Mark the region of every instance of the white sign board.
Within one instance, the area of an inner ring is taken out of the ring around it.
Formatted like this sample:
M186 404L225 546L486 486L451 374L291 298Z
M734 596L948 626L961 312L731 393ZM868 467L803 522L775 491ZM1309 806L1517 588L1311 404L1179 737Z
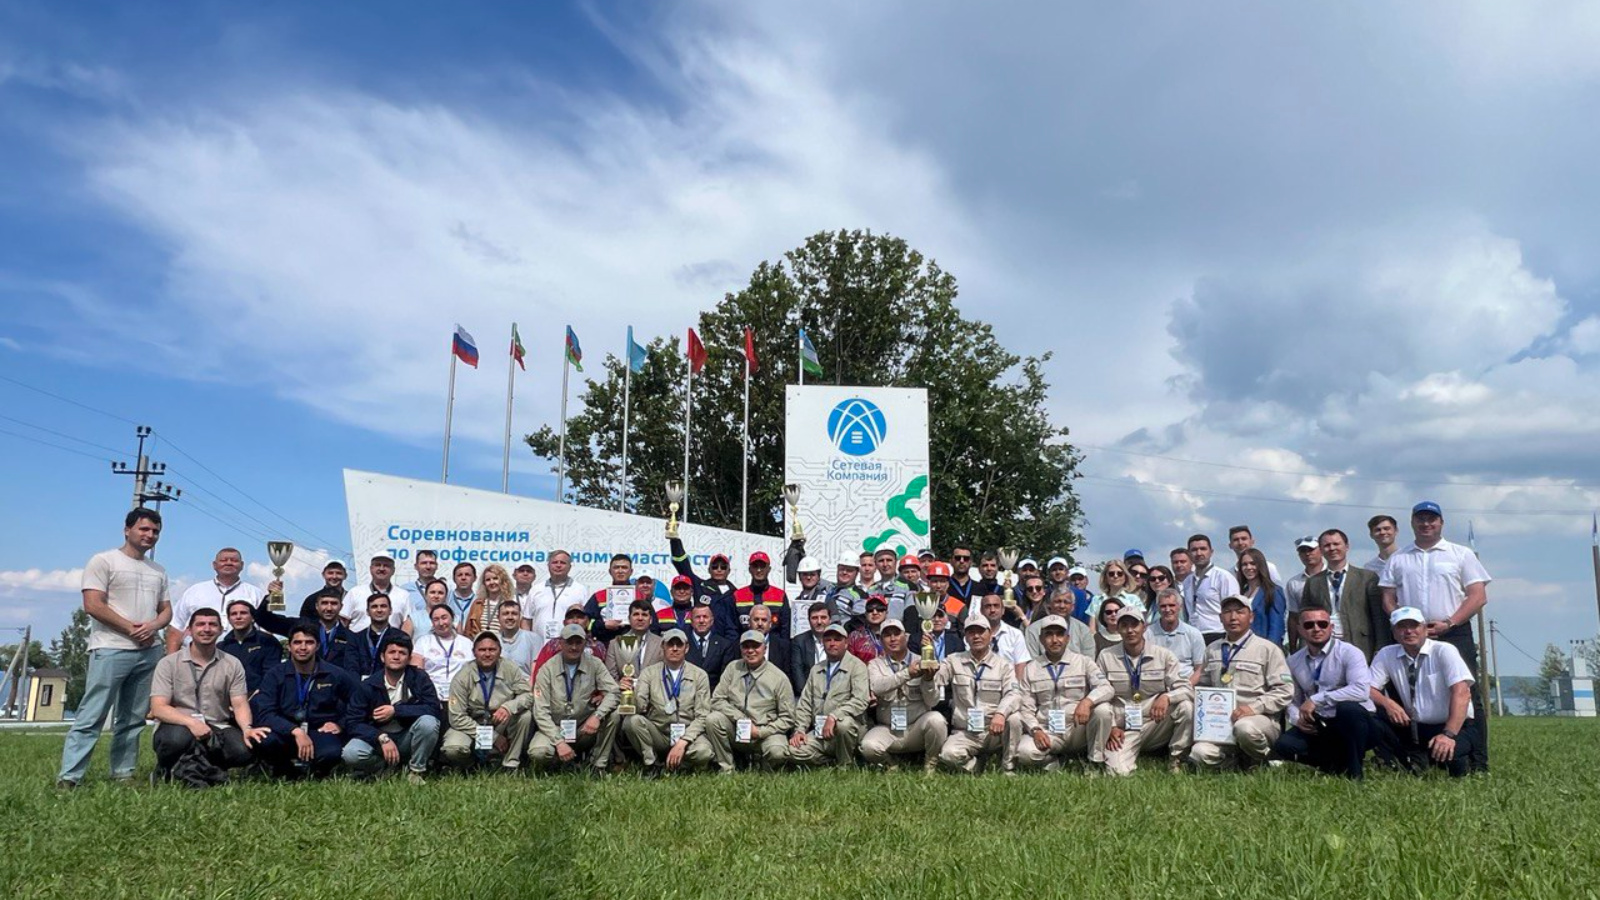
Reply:
M805 385L786 388L786 448L785 481L801 486L798 517L807 537L806 553L819 559L829 574L841 553L871 551L886 546L900 554L928 547L930 531L928 409L927 392L922 389L846 387Z
M675 573L664 532L665 518L653 518L424 481L345 469L345 487L353 550L358 570L364 573L366 560L383 553L397 560L397 581L411 578L416 550L431 549L439 553L441 578L456 561L473 562L479 569L496 562L510 570L525 562L535 565L541 579L547 576L546 558L552 550L568 550L573 560L572 576L594 590L609 584L608 564L612 555L625 552L634 559L634 575L647 574L666 584ZM780 561L784 545L779 539L681 522L680 532L692 564L703 577L711 554L725 552L734 560L736 573L750 553L760 550Z

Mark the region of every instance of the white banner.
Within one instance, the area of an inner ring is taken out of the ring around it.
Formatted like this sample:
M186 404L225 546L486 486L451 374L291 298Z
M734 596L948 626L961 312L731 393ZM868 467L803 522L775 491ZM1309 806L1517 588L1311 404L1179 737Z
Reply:
M842 552L860 553L886 546L901 554L927 548L930 530L928 411L927 391L920 389L847 387L805 385L786 388L786 448L785 481L801 486L798 517L807 535L806 551L820 560L829 575Z
M634 558L634 575L647 574L666 584L675 573L664 533L665 503L659 519L443 484L345 469L344 475L351 539L358 573L365 573L367 559L385 553L397 560L397 581L411 578L416 550L435 549L441 561L440 576L447 578L452 563L470 561L481 570L485 564L498 563L510 570L525 562L536 566L541 579L547 576L546 558L552 550L567 550L573 557L572 577L594 590L610 583L608 564L612 555L623 552ZM704 577L710 554L721 552L730 555L735 573L743 573L749 553L765 550L778 568L784 545L780 539L685 523L680 533L696 571Z

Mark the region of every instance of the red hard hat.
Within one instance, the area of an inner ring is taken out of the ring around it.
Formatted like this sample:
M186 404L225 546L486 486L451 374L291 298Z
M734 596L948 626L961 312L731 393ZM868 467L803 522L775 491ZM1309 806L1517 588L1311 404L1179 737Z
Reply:
M925 574L929 577L943 577L948 578L952 577L952 570L950 565L942 561L934 560L927 563Z
M899 559L898 568L914 567L920 569L922 566L922 562L916 555L910 554L906 554Z

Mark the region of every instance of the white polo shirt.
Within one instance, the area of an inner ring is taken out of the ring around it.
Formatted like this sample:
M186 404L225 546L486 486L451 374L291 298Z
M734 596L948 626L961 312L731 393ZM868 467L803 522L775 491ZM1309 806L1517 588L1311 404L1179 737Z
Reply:
M461 668L474 662L473 640L459 633L451 640L441 639L432 631L420 637L414 638L414 650L423 660L423 668L433 684L442 703L448 700L451 680Z
M224 628L227 627L226 605L235 600L246 600L253 607L258 606L264 593L252 585L241 580L230 586L224 587L214 579L193 584L185 590L173 608L172 625L187 631L192 614L201 609L216 610L222 618Z
M1449 720L1451 686L1464 681L1470 685L1474 680L1466 664L1453 645L1427 638L1419 651L1416 661L1418 676L1415 694L1411 691L1407 668L1408 655L1402 645L1394 644L1383 647L1375 654L1371 665L1372 687L1380 691L1391 683L1395 684L1402 705L1418 723L1434 725L1443 724ZM1469 720L1475 713L1469 694L1466 716Z
M350 629L356 633L371 627L371 620L366 611L367 601L373 593L383 593L390 598L391 609L389 627L401 628L409 616L412 594L403 584L392 581L388 591L377 590L371 582L359 584L347 592L342 603L341 615L348 619Z
M1421 610L1429 621L1450 618L1460 607L1464 599L1466 586L1481 583L1486 584L1492 580L1476 556L1468 547L1441 540L1433 547L1425 551L1414 543L1393 555L1379 578L1380 587L1397 589L1397 606L1410 606Z
M1220 619L1220 606L1222 598L1239 593L1239 585L1233 573L1225 568L1213 564L1206 571L1203 577L1197 577L1196 573L1191 573L1184 581L1181 589L1189 622L1201 631L1214 633L1223 631Z
M1308 575L1303 569L1291 578L1283 585L1286 598L1286 610L1290 613L1295 613L1299 611L1305 586L1311 576L1327 570L1325 562L1314 572Z
M993 653L1014 664L1027 663L1031 658L1027 648L1026 637L1023 632L1009 623L1001 622L993 633Z
M556 638L561 627L566 610L575 603L582 605L590 596L590 590L583 584L571 579L561 586L553 586L548 578L541 582L536 583L522 609L523 616L535 638L542 642Z

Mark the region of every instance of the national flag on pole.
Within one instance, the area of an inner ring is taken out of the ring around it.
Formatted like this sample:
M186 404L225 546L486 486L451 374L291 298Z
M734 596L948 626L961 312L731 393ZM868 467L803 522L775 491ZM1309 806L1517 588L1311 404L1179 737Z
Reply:
M1469 518L1468 527L1468 532L1467 536L1469 547L1476 554L1475 533L1473 522Z
M1600 546L1600 513L1592 513L1592 540L1595 546Z
M633 330L630 325L627 330L628 366L633 373L641 373L648 356L647 350L635 342L633 335Z
M748 326L746 326L744 332L745 341L744 354L747 364L747 373L754 373L759 367L755 351L753 330Z
M464 363L474 368L478 367L479 355L475 341L469 333L457 323L453 339L452 353Z
M799 339L801 347L801 360L803 369L808 375L821 376L823 372L816 350L805 331L802 327L799 331Z
M520 369L526 371L524 360L525 356L525 349L522 343L518 332L517 325L513 323L510 351L512 357Z
M581 363L583 355L579 341L574 331L569 325L566 330L566 343L565 347L566 357L569 363L580 372L583 371Z
M693 328L689 328L687 335L687 354L691 369L691 373L698 374L706 363L708 355L705 347Z

